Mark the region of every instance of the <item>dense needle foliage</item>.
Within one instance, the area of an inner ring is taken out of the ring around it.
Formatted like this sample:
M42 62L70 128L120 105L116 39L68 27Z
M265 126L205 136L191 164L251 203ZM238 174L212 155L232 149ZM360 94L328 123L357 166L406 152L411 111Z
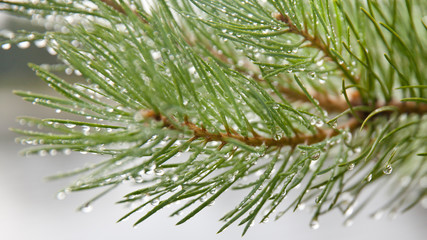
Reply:
M327 0L158 0L151 5L139 0L52 0L1 1L0 9L30 18L33 22L46 26L46 33L21 32L9 39L3 37L2 48L9 49L15 43L23 49L33 43L58 56L63 65L45 66L30 65L38 76L62 96L50 96L24 91L16 91L24 100L75 115L74 119L21 117L18 121L39 127L36 129L12 129L24 136L17 139L24 144L37 145L24 149L24 154L91 153L105 156L105 160L52 178L76 177L76 182L59 193L60 199L70 192L105 187L101 195L122 184L134 184L138 189L121 198L120 203L132 203L133 209L120 220L132 214L141 215L136 225L171 203L182 202L172 215L181 215L178 225L183 223L211 204L228 189L238 190L243 194L238 204L221 219L224 223L220 231L235 223L244 225L244 234L256 221L264 222L308 205L313 209L312 227L317 229L319 216L333 210L343 211L349 224L378 190L388 185L393 187L391 198L374 216L379 217L383 212L397 213L406 211L418 203L427 201L427 134L427 67L427 5L424 0L365 0L361 1ZM58 71L79 76L67 80ZM367 198L360 197L364 189L368 191Z

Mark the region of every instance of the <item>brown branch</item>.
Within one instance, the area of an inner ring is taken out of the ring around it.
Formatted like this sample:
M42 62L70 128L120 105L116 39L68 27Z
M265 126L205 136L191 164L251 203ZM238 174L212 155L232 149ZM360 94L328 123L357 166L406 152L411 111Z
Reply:
M288 32L293 33L299 35L304 38L305 41L309 42L308 48L309 47L315 48L321 51L326 59L331 60L340 68L345 77L354 83L358 83L361 79L359 77L355 77L350 74L348 70L349 68L344 62L340 62L334 55L332 55L327 44L325 44L319 36L314 35L310 34L306 28L303 30L299 29L291 20L287 15L283 15L280 13L275 13L273 16L278 20L285 23L289 27Z
M100 0L104 3L112 8L116 11L122 14L126 15L126 12L124 8L114 0ZM138 12L134 11L132 12L144 23L148 23L146 19L139 14Z
M327 129L317 128L318 132L315 134L298 134L292 137L283 137L279 139L270 138L255 134L251 137L246 137L241 135L234 131L223 133L212 133L203 127L200 127L189 121L186 117L180 125L192 131L193 135L192 139L203 138L206 142L215 141L221 142L221 145L225 145L228 141L227 140L231 138L242 142L251 146L259 146L264 145L267 147L281 147L286 146L295 147L301 144L305 144L309 145L321 142L328 138L330 138L338 135L342 132L339 130L346 130L351 132L357 129L362 124L354 117L350 117L346 122L335 129ZM376 107L393 106L398 109L399 114L414 114L423 115L427 113L427 104L419 104L411 102L402 102L393 101L386 105L379 105ZM165 117L156 113L152 110L141 110L140 113L146 119L152 119L158 121L162 121L165 128L176 129L174 125ZM379 116L389 115L391 113L385 112ZM370 113L364 113L363 116L367 116Z

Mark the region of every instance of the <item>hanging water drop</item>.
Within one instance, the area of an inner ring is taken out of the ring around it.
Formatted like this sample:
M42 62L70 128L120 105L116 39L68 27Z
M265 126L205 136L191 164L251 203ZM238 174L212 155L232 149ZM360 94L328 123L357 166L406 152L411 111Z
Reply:
M17 44L18 48L22 49L26 49L30 47L30 45L31 45L29 41L25 41L21 42Z
M383 171L384 174L388 175L392 173L392 169L393 170L391 165L389 164L388 164Z
M38 152L38 155L42 157L46 156L47 155L47 151L46 150L42 150Z
M36 47L40 48L44 48L46 46L47 42L45 39L38 39L40 40L36 40L34 43Z
M315 161L319 159L320 157L320 152L318 151L316 152L310 156L311 160Z
M59 192L58 192L56 196L57 199L60 200L64 200L66 197L67 196L65 192L63 191Z
M56 149L52 149L49 151L49 155L52 156L56 156L57 154L57 150Z
M160 201L160 199L158 198L156 198L151 201L151 205L155 206L159 205Z
M89 213L93 210L93 206L88 203L89 204L86 204L82 207L81 207L80 211L84 213Z
M317 120L315 120L317 119L313 117L312 119L311 117L310 123L312 126L316 125Z
M317 120L315 124L317 128L318 127L319 128L323 126L324 124L324 122L323 121L319 119L320 120Z
M1 46L3 50L9 50L11 48L11 44L10 43L6 43Z
M345 227L349 227L353 225L354 222L353 219L349 218L350 219L346 219L344 223L344 225Z
M265 217L262 221L261 223L268 223L269 221L269 217Z
M348 165L348 170L351 171L354 169L355 165L356 164L352 163Z
M349 206L346 210L344 214L345 216L349 216L353 214L352 213L354 212L354 207L353 206Z
M320 225L318 221L319 220L312 220L310 223L310 228L314 230L319 229Z
M58 53L52 48L51 47L47 47L47 50L49 54L54 56L55 55Z
M384 213L384 211L380 210L378 210L378 211L374 213L371 217L375 220L379 220L383 217Z
M65 149L64 148L63 153L66 155L70 155L71 153L71 149L67 149L69 148Z
M66 127L71 129L75 127L77 125L75 124L67 123L63 125L67 126Z
M160 176L164 175L164 170L162 169L156 168L154 171L155 175Z
M369 174L366 179L367 182L371 182L372 178L373 175L371 174Z

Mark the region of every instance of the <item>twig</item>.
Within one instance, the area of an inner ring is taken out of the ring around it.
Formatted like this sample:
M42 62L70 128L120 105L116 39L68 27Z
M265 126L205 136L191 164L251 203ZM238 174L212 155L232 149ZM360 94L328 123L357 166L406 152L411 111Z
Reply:
M288 31L295 34L299 35L304 38L304 40L310 42L309 47L315 48L321 51L327 59L329 59L336 63L336 64L341 70L345 77L347 77L353 84L357 84L360 80L359 77L355 77L351 75L351 73L347 70L349 69L345 62L340 62L330 51L329 47L323 42L321 38L315 35L310 34L307 29L301 30L295 25L287 15L283 15L280 13L275 13L274 16L277 20L284 22L288 27Z
M123 14L126 15L126 12L124 8L119 4L113 0L100 0L104 3L112 8L118 12ZM138 12L134 11L132 12L144 23L148 23L147 20L142 17Z
M261 136L255 133L253 137L246 137L241 135L234 131L226 133L211 133L204 128L200 127L186 119L184 121L181 125L191 130L194 134L193 138L203 138L206 142L215 141L221 142L222 144L226 144L228 139L232 138L251 146L259 146L264 145L267 147L280 147L287 146L296 147L297 145L304 144L311 145L323 141L328 138L336 136L340 134L343 129L351 132L358 128L361 124L355 117L350 117L348 121L334 129L324 129L318 128L318 132L312 135L304 134L291 137L284 137L277 139ZM397 108L399 114L414 114L423 115L427 113L427 104L419 104L411 102L400 102L394 101L384 105L377 104L377 108L388 106L393 106ZM151 118L157 121L162 121L165 128L176 129L175 125L171 124L166 117L156 113L152 110L142 110L141 113L144 118L147 119ZM391 114L385 111L382 115L387 114ZM370 115L369 113L365 113L364 116Z

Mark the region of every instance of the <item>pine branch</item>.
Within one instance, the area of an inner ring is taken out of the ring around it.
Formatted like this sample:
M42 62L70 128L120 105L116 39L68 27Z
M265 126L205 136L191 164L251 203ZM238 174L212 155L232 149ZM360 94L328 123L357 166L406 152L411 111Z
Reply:
M39 77L63 97L55 97L23 91L14 92L26 101L76 115L74 120L53 118L41 119L26 117L18 118L22 124L36 125L44 130L12 129L23 136L16 141L31 145L23 154L55 155L75 152L100 154L107 158L102 162L53 177L79 177L77 181L60 193L61 198L69 192L111 186L102 195L130 180L137 188L118 202L138 204L122 220L151 204L152 208L134 224L139 224L169 204L186 200L172 215L188 211L178 223L183 223L211 204L228 189L248 190L237 206L222 218L225 222L220 232L235 222L244 226L244 234L257 219L264 223L278 210L277 219L289 211L310 203L314 210L311 226L317 229L320 216L334 209L343 210L349 223L366 205L370 198L357 205L362 193L372 186L390 184L396 189L396 196L386 203L382 211L405 211L426 198L425 186L420 184L427 174L425 138L427 105L426 94L427 74L422 66L427 56L426 33L420 20L423 14L413 8L425 9L421 0L380 3L373 1L307 0L294 2L271 0L267 2L230 0L216 1L201 0L157 1L149 14L139 1L113 1L107 0L75 1L71 4L53 0L37 4L22 2L4 2L1 9L30 17L34 14L49 22L52 14L58 17L55 30L44 33L23 33L2 42L4 50L22 42L47 43L50 52L59 55L66 73L74 72L85 79L74 84L54 74L55 69L30 65ZM409 184L399 185L392 181L410 177ZM289 200L285 199L290 192L297 193ZM409 51L411 45L418 51ZM101 196L95 196L89 204Z

